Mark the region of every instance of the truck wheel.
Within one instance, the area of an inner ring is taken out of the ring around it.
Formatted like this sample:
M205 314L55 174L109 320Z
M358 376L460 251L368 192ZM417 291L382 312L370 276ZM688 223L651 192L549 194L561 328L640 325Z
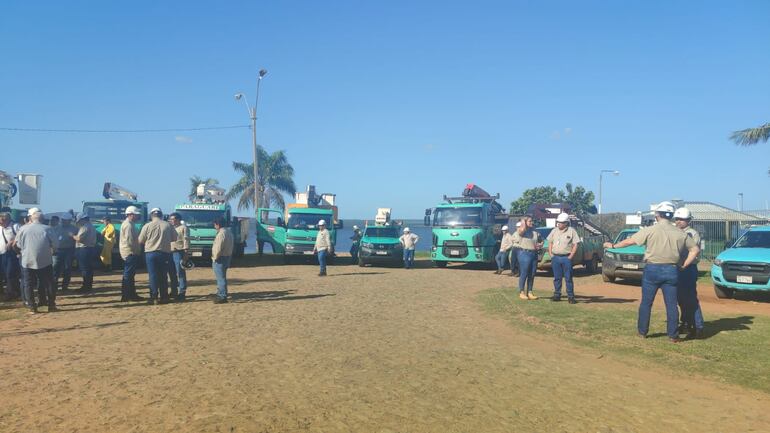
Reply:
M604 282L608 282L613 283L616 281L616 277L609 275L605 273L602 273L602 279Z
M439 268L443 268L447 267L447 264L449 264L445 261L434 261L434 265Z
M598 272L599 262L598 257L594 256L593 256L591 260L586 262L585 264L586 270L589 274L594 274Z
M717 297L717 298L724 299L730 299L734 297L734 289L732 289L717 285L714 285L715 293Z
M364 261L360 259L359 259L358 263L359 267L365 267L366 265L365 261Z

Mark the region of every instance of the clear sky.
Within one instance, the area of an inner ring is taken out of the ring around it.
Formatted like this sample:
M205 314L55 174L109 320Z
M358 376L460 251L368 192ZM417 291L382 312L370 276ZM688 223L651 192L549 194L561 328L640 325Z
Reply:
M770 1L602 1L456 2L443 0L374 2L138 1L129 2L71 1L2 2L0 15L0 127L103 129L180 128L248 124L247 109L232 96L243 90L253 102L257 70L270 70L262 83L257 131L260 144L269 150L285 149L295 169L298 188L313 183L322 191L337 193L342 218L372 218L377 207L393 207L396 217L418 217L445 194L459 194L466 182L475 182L491 192L500 192L506 205L528 187L573 182L596 192L600 169L618 169L622 174L604 179L604 211L636 211L663 199L709 200L735 208L738 192L745 194L745 208L764 208L770 199L770 144L740 149L726 139L731 131L770 122ZM109 180L139 192L140 198L167 209L184 199L191 174L218 178L227 188L236 180L231 161L252 161L250 130L237 130L135 134L27 133L0 131L0 170L44 174L42 208L56 211L79 207L82 200L99 198L102 182Z

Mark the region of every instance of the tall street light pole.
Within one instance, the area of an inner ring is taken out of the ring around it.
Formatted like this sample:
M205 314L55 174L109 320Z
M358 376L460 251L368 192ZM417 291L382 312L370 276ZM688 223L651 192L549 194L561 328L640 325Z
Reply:
M603 173L610 173L615 176L617 176L621 173L617 170L613 170L603 169L600 170L599 183L599 200L598 213L600 217L600 225L603 231L602 203L602 189Z
M259 93L261 81L267 73L267 69L260 69L258 73L257 82L255 102L254 106L252 108L249 104L243 93L238 93L234 96L236 100L243 100L247 107L251 122L252 137L253 157L254 196L254 203L255 215L258 211L259 207L259 197L261 190L258 177L258 163L257 140L256 130L257 110L259 98ZM258 219L260 217L256 215Z

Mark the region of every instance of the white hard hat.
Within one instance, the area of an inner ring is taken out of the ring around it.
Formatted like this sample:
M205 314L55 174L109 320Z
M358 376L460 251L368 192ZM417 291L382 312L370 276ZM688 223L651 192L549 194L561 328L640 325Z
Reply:
M402 230L406 233L410 232L410 228L408 227L406 227Z
M128 215L132 214L135 215L141 215L141 213L136 206L128 206L125 210L125 214Z
M35 207L28 209L28 216L32 216L36 214L40 214L42 213L40 209L36 207Z
M666 213L672 213L675 211L674 206L671 202L665 201L658 204L655 209L655 212Z
M510 228L506 225L502 226L501 230L504 231L508 231L509 229Z
M683 219L688 220L692 218L692 214L691 214L690 210L685 207L682 207L677 209L674 213L674 218L677 219Z
M360 228L356 225L353 225L353 230L357 230Z
M318 226L325 226L326 224L325 220L321 220L318 222Z
M157 214L162 214L162 210L161 209L156 207L156 208L151 209L150 214L154 214L159 213Z
M565 222L569 222L569 215L566 213L561 213L557 216L556 221L556 222L560 222L564 223Z

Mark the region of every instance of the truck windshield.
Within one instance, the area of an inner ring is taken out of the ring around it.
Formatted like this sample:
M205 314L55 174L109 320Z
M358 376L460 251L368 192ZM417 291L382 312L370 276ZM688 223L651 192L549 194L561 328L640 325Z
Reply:
M125 217L125 209L131 204L111 203L84 203L83 210L90 218L93 221L101 220L105 217L109 217L114 222L122 221ZM142 205L136 204L135 205L140 211L144 215L146 211Z
M770 248L770 231L749 231L736 242L733 248Z
M383 237L383 238L387 237L394 238L398 237L398 233L395 227L377 227L375 228L367 228L365 232L365 237Z
M619 243L624 240L634 235L637 232L631 231L626 231L619 233L614 243Z
M481 207L473 208L438 208L435 210L433 224L435 226L480 226L482 218L481 215L482 209Z
M213 228L213 222L215 218L224 218L224 211L204 210L177 210L176 212L180 214L185 224L191 228ZM227 220L223 222L227 225Z
M326 220L327 228L330 227L329 215L315 214L297 214L290 214L289 217L287 227L290 229L302 229L304 230L309 229L313 230L317 229L317 225L320 220Z

